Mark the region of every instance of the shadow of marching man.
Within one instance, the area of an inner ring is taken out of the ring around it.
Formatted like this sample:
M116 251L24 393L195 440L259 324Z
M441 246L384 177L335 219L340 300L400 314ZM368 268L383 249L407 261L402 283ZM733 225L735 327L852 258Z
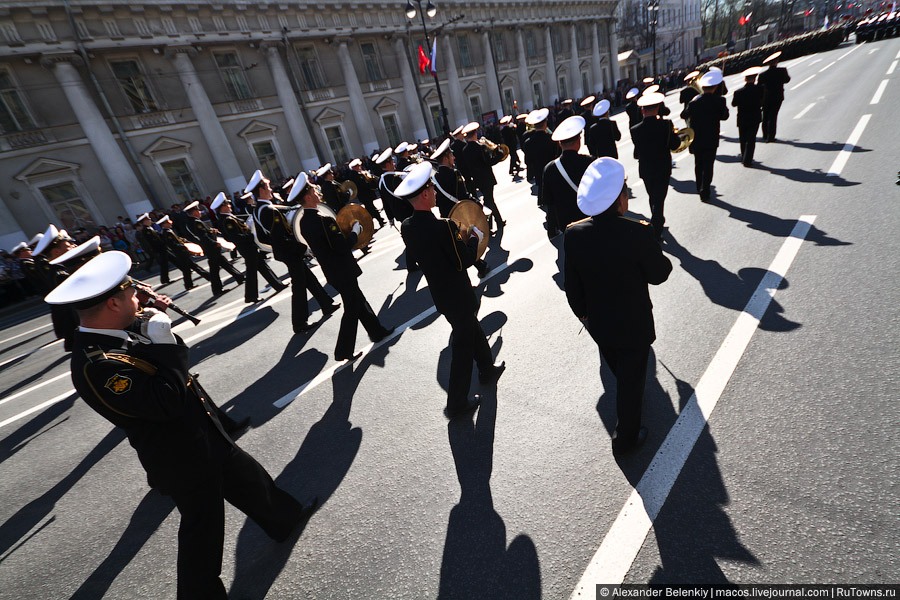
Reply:
M496 398L486 399L481 404L476 421L469 418L451 420L448 424L448 436L461 490L460 500L450 513L442 561L438 598L442 600L510 599L524 600L541 598L540 566L535 545L528 535L518 535L506 548L506 526L493 506L490 484L497 405Z

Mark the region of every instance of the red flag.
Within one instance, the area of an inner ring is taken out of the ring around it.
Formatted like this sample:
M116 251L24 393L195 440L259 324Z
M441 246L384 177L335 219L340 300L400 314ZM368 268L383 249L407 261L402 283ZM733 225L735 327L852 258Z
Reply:
M425 74L431 62L427 55L425 53L421 45L419 45L418 49L419 69L421 74Z

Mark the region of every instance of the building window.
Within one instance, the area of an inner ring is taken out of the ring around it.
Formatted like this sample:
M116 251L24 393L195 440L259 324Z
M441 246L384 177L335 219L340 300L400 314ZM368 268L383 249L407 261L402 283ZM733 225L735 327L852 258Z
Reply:
M385 79L378 57L377 49L374 43L361 43L360 46L363 57L367 75L369 81L379 81Z
M535 36L533 30L527 30L525 33L525 38L526 54L527 58L533 58L537 56L537 50Z
M492 36L492 45L495 57L497 62L506 62L507 60L506 50L504 41L504 37L502 33L498 32Z
M535 105L537 107L544 107L544 101L541 82L533 82L533 90Z
M433 131L438 132L444 132L443 121L440 107L437 103L429 106L429 112L430 112L433 124Z
M314 48L310 46L297 48L297 58L304 81L308 90L319 89L325 87L325 83Z
M200 197L200 192L191 173L186 160L182 159L168 161L159 163L162 169L173 190L178 203L192 202L192 199Z
M15 85L9 72L0 70L0 127L3 133L12 133L29 129L34 129L35 125Z
M122 90L135 113L147 113L157 111L159 108L144 77L136 60L124 60L122 61L112 61L111 66L115 76Z
M565 76L561 76L558 78L559 88L559 99L563 99L568 97L567 85L567 81Z
M513 106L515 101L514 93L512 88L503 88L504 114L512 114L513 110Z
M582 88L584 96L590 95L590 86L588 81L588 77L586 72L581 72L582 80Z
M63 228L72 231L80 227L93 231L96 230L97 226L79 194L73 182L63 182L38 188L41 193L59 220Z
M389 143L391 147L397 147L402 140L399 125L395 114L382 115L382 120L384 128L388 138Z
M457 36L457 42L461 67L466 68L474 66L472 60L469 47L468 37L464 35Z
M349 157L348 153L340 125L325 127L324 131L335 163L342 163L347 161Z
M586 41L587 37L586 33L586 26L576 25L576 34L577 46L580 48L584 48L587 46Z
M556 54L564 51L562 40L560 36L559 28L552 28L551 31L551 45L554 53Z
M469 97L470 106L472 111L474 120L479 121L481 120L482 112L482 108L480 98L477 94Z
M215 61L230 98L233 100L245 100L253 97L242 66L239 61L236 53L232 52L225 53L214 53Z
M275 149L271 141L264 141L253 143L252 147L260 166L260 170L272 181L280 181L284 179L283 173L277 158Z

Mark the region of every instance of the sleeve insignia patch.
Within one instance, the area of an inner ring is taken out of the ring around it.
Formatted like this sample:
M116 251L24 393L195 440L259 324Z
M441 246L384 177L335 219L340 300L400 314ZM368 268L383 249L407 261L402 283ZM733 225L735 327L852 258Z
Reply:
M115 394L120 395L126 393L131 389L132 381L129 377L123 376L119 374L115 374L107 381L104 387L108 389Z

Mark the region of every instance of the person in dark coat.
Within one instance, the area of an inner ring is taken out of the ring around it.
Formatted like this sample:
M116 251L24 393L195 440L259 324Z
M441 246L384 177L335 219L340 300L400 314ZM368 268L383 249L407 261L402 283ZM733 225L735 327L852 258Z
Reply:
M146 309L140 314L138 293L127 274L132 264L128 255L113 250L92 260L45 298L52 305L74 306L82 322L75 335L71 366L73 384L85 402L109 422L124 430L146 473L149 485L173 500L181 516L178 538L177 593L178 600L210 599L225 600L228 595L221 579L226 500L256 522L270 538L282 543L313 513L317 500L302 504L276 485L264 468L234 442L221 419L231 419L215 406L190 370L189 350L182 340L171 332L171 322L165 312ZM168 300L162 298L157 306L164 309Z
M637 100L640 95L638 88L631 88L626 93L625 98L627 102L626 104L625 111L629 120L629 129L641 122L642 116L640 108L637 104Z
M420 265L436 308L447 320L452 328L450 377L445 414L448 418L461 417L476 410L481 400L479 395L469 398L473 361L478 366L480 383L487 384L495 382L506 368L504 363L494 364L490 347L477 317L478 303L466 270L475 264L477 244L488 232L460 230L454 221L436 218L431 209L435 206L435 190L431 181L432 169L430 163L422 163L412 169L394 192L409 201L414 209L414 214L402 223L401 232L407 251Z
M551 239L563 231L571 223L582 219L586 216L577 208L576 194L582 175L594 159L588 155L580 154L582 132L585 126L585 120L579 116L573 116L560 123L553 134L552 139L560 144L561 150L560 156L546 165L544 172L541 203L547 209L547 234Z
M616 142L621 140L621 133L616 122L609 118L610 102L604 99L597 103L593 110L596 121L588 127L585 135L588 151L594 158L605 156L618 158Z
M543 108L531 112L526 119L526 123L535 127L526 137L523 147L526 165L529 175L534 177L539 205L542 197L543 174L546 165L559 155L559 145L552 141L551 133L548 129L547 120L549 113L549 109Z
M270 268L262 255L262 251L256 243L248 226L233 214L231 201L221 191L212 202L211 209L217 211L218 221L223 237L228 241L234 244L237 250L243 258L246 269L244 283L244 294L246 303L253 303L260 302L258 287L258 274L261 274L276 293L284 290L287 286L280 281Z
M256 208L254 214L255 229L261 242L272 246L274 258L285 264L291 277L292 295L292 325L294 333L306 332L312 327L308 322L310 312L308 302L307 289L318 302L324 316L329 316L337 310L339 305L335 304L304 261L307 247L296 238L282 210L273 203L274 197L268 182L257 169L244 192L254 194L256 201ZM297 177L307 177L304 172Z
M149 255L157 260L159 264L161 284L169 284L169 256L167 251L165 242L158 231L154 227L151 219L148 213L144 213L138 217L137 222L141 227L138 233L139 241Z
M509 149L509 175L515 178L518 177L522 169L520 163L518 152L519 144L517 131L511 115L506 115L500 121L501 128L500 133L503 142Z
M778 67L778 62L782 51L777 51L762 62L770 67L758 75L759 85L763 87L762 125L763 138L765 142L776 142L777 119L779 111L784 99L784 85L791 80L786 68Z
M377 179L370 173L364 172L362 168L362 161L357 158L349 162L348 180L353 181L357 188L357 201L363 205L372 217L378 224L379 228L384 226L385 222L380 213L374 205L374 200L377 196Z
M496 180L492 168L497 161L497 157L492 157L489 149L478 142L478 130L481 126L476 122L471 122L463 130L466 139L466 143L463 154L471 176L477 189L481 191L483 203L492 211L489 221L489 226L492 222L498 229L503 227L505 223L496 204L493 191L496 184Z
M645 185L648 194L651 211L651 223L657 240L661 240L664 230L664 206L669 188L672 169L672 151L680 145L680 140L676 134L672 122L659 115L659 109L664 101L664 96L659 93L642 96L639 101L642 108L643 120L631 130L631 136L634 143L634 157L639 163L639 174Z
M680 117L686 121L686 127L690 127L690 122L687 115L687 106L694 98L700 94L699 90L693 85L695 79L700 75L699 71L692 71L685 76L684 79L685 86L679 94L679 101L683 107Z
M229 262L223 255L222 250L217 240L218 230L208 227L200 218L199 203L195 201L187 206L184 211L188 218L186 225L187 230L201 247L208 262L209 274L213 296L219 296L225 292L219 273L221 268L233 276L238 285L244 284L244 275Z
M625 217L628 201L624 166L615 159L605 157L596 160L586 171L579 188L578 207L591 217L568 228L564 239L565 261L565 290L568 302L575 316L581 320L598 346L602 357L616 378L616 403L617 421L612 442L613 454L627 453L639 447L647 438L647 429L641 425L642 406L650 347L656 337L648 284L658 285L667 279L672 269L672 263L664 256L649 224Z
M193 288L192 272L197 274L204 279L209 280L210 278L209 273L204 269L193 261L193 255L189 249L185 246L186 240L178 235L173 228L173 224L169 216L165 216L156 222L162 229L161 236L165 243L168 252L176 266L182 273L185 290L189 290Z
M465 181L470 196L474 197L476 194L476 187L465 158L464 151L466 144L462 130L464 126L461 126L451 132L451 150L455 157L456 167L463 177Z
M321 190L323 198L323 202L335 213L339 212L348 202L348 198L339 190L338 185L335 181L335 175L331 163L328 163L316 171L316 180Z
M762 69L758 67L752 67L743 72L745 83L744 87L735 91L731 105L737 107L737 121L742 165L746 167L752 167L757 134L762 118L762 109L763 89L755 83L756 77Z
M716 94L716 89L722 81L722 71L710 71L701 77L700 84L704 92L692 100L688 106L688 113L695 136L694 140L689 149L695 158L695 173L697 190L702 201L706 202L710 200L714 166L720 135L720 123L728 118L729 112L725 98Z
M350 235L346 238L332 217L321 214L317 208L322 198L315 186L309 185L301 173L292 187L288 201L299 197L303 212L300 226L302 234L315 256L328 282L340 293L344 309L334 353L335 360L340 361L356 359L360 354L354 354L358 325L362 324L372 341L377 343L393 332L394 328L384 327L359 288L358 279L362 272L352 253L352 249L362 228L359 222L354 222Z

